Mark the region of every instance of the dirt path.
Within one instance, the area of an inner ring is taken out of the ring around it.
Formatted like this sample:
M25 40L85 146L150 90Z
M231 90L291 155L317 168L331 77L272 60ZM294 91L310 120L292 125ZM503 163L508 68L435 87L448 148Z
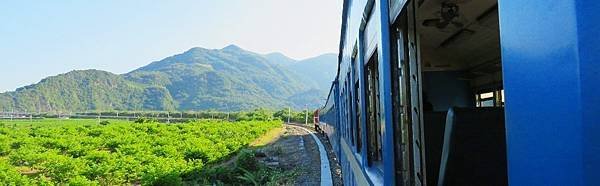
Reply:
M296 126L284 125L282 135L274 141L258 149L259 160L270 166L280 168L289 171L297 171L297 177L293 184L296 185L321 185L321 168L320 153L317 144L311 135L306 131ZM337 170L340 166L329 157L332 176L334 185L341 185L341 176ZM332 154L328 143L323 143L322 138L321 141L327 150L330 157Z
M261 152L265 154L265 157L259 160L267 163L265 164L281 168L288 171L298 171L298 175L294 185L320 185L320 169L319 152L316 143L311 138L306 131L291 126L285 125L283 134L274 142L258 150L259 154Z

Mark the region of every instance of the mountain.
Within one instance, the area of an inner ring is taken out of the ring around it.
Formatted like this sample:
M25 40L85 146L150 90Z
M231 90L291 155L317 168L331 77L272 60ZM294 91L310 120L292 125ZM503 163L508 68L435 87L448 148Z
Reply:
M10 110L14 108L18 110L26 110L31 112L46 111L76 111L99 110L136 110L144 108L150 110L170 110L174 109L174 104L168 91L161 87L156 87L143 85L128 81L122 76L103 71L95 70L85 70L81 71L74 71L59 75L46 78L36 84L20 88L13 92L0 94L0 109L5 110Z
M314 57L302 60L295 60L284 55L280 53L272 53L264 55L265 57L276 64L282 65L291 71L300 76L303 81L306 81L307 84L313 86L317 89L325 91L329 91L332 82L336 75L336 71L330 69L337 69L337 54L330 53L321 55Z
M125 75L126 79L142 84L148 84L166 87L178 104L179 110L214 109L224 110L228 109L239 110L261 107L284 107L291 104L285 100L298 92L309 89L300 82L297 76L281 66L273 64L261 55L244 50L234 45L231 45L220 50L199 48L194 48L184 53L170 57L133 71Z
M15 91L0 94L0 110L41 111L85 111L136 110L232 110L246 110L260 107L274 109L288 107L302 108L307 104L312 107L320 106L322 97L326 96L319 84L325 78L334 79L320 73L315 74L313 69L322 68L325 58L316 57L311 60L296 61L279 53L263 55L248 51L234 45L219 49L193 48L187 51L150 64L125 74L119 75L97 70L74 71L46 78L36 84L20 88ZM335 67L329 70L335 73ZM336 65L335 60L330 62Z
M318 56L306 59L293 64L289 68L290 70L298 74L302 74L310 79L315 82L319 90L329 91L331 84L334 79L336 74L336 70L327 70L330 69L337 69L337 54L324 54Z
M273 62L275 62L278 64L286 66L291 65L297 62L297 61L284 55L284 54L277 52L273 52L275 53L271 53L264 55L264 57Z

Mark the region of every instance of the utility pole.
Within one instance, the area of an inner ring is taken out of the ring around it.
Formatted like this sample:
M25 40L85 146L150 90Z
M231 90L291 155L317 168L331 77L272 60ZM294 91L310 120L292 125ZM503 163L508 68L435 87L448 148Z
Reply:
M227 111L227 117L226 121L229 121L230 114L230 110L227 103L225 103L225 104Z
M288 119L287 123L289 124L290 123L291 111L291 107L288 107Z
M305 125L308 125L308 106L309 105L305 104L305 109L306 107L305 112Z

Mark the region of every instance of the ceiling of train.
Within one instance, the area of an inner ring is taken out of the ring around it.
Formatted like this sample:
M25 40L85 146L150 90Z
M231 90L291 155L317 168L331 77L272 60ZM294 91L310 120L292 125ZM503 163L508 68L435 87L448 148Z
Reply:
M497 4L497 0L426 0L419 6L417 17L417 22L419 33L423 66L425 71L444 70L469 70L475 73L492 73L500 70L500 57L499 34Z

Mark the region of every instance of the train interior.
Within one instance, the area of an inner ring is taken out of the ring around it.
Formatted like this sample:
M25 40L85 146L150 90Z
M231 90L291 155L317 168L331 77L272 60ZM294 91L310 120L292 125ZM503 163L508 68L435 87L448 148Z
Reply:
M502 71L497 0L424 0L416 10L416 21L422 81L422 99L426 161L427 181L429 185L507 185L506 148L504 117L504 93L502 85Z

